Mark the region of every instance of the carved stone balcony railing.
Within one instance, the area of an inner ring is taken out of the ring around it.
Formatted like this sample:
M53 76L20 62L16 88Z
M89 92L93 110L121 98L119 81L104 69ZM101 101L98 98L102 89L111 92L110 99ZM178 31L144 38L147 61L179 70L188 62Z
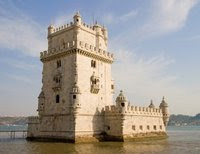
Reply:
M99 84L92 84L91 87L91 93L93 93L97 94L99 92L100 88Z

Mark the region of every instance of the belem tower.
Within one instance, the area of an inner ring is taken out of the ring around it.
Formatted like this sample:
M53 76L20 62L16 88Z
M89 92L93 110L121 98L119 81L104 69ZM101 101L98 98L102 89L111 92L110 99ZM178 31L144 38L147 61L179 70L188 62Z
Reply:
M163 97L163 99L157 109L151 100L149 107L131 106L121 90L114 103L113 96L115 90L114 81L111 75L111 65L114 59L113 54L107 51L108 37L108 33L106 28L96 23L90 26L83 22L80 14L76 13L73 18L73 21L56 29L52 24L48 28L48 50L40 53L40 59L43 63L42 82L41 92L38 98L38 116L28 118L28 128L27 139L32 140L59 140L69 142L114 141L120 141L133 140L145 138L159 138L166 137L166 127L169 119L168 106Z

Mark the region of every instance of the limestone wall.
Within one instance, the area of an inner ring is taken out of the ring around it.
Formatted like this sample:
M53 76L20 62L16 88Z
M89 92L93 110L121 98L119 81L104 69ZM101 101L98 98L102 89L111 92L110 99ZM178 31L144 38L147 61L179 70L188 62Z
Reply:
M78 85L81 91L80 100L80 102L83 113L95 114L95 112L100 111L106 105L112 105L112 101L111 84L111 65L95 59L81 55L77 55L78 73ZM99 86L100 90L97 94L93 93L91 93L91 77L95 72L95 76L99 77ZM91 67L91 60L96 60L96 68Z
M156 108L140 107L136 106L118 107L114 105L110 106L106 106L104 110L105 116L105 130L108 135L115 136L121 136L119 135L128 136L133 136L141 133L164 132L166 131L166 129L163 122L163 115L160 109Z
M71 83L73 80L73 76L74 74L72 64L73 66L74 56L75 55L70 55L68 56L67 56L55 59L56 60L48 61L44 62L43 69L43 85L42 89L44 93L45 97L44 114L60 114L69 113L70 96L70 92L72 87ZM56 86L57 86L54 80L53 80L56 75L57 75L59 74L61 75L60 88L60 89L56 90L52 89ZM60 96L60 102L58 103L56 103L56 95L59 94ZM61 59L61 67L57 68L57 60L58 60Z

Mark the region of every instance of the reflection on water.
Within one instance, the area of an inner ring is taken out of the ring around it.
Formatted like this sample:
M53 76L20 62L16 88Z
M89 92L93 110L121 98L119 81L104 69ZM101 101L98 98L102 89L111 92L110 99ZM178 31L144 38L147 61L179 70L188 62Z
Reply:
M139 153L148 153L177 154L200 154L200 127L184 128L170 127L168 133L170 138L163 140L152 141L140 142L127 142L123 143L117 142L111 142L89 143L80 144L58 143L32 142L28 142L23 139L18 139L14 140L6 139L0 140L0 154L18 153L19 154L25 153L32 154L60 154L64 153L66 154L70 153L79 154L91 154L89 153L96 154L121 154L128 153L126 154Z

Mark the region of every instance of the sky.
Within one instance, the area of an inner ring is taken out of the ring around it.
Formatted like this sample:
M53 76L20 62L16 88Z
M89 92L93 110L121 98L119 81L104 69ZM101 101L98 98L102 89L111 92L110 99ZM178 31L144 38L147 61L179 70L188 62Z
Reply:
M109 51L114 53L115 57L115 61L112 66L112 74L115 81L116 96L122 88L125 95L132 105L143 106L148 106L151 99L158 108L159 105L164 95L169 106L169 110L171 114L181 114L194 115L200 112L200 69L198 69L200 65L200 22L199 18L200 12L200 0L127 0L123 1L119 0L103 0L99 1L87 0L82 1L80 0L61 0L57 1L53 0L0 0L0 116L22 116L37 115L37 98L41 90L42 64L39 59L39 53L47 49L47 28L50 23L56 26L61 26L72 21L74 13L79 11L85 23L92 24L96 21L107 27L109 38Z

